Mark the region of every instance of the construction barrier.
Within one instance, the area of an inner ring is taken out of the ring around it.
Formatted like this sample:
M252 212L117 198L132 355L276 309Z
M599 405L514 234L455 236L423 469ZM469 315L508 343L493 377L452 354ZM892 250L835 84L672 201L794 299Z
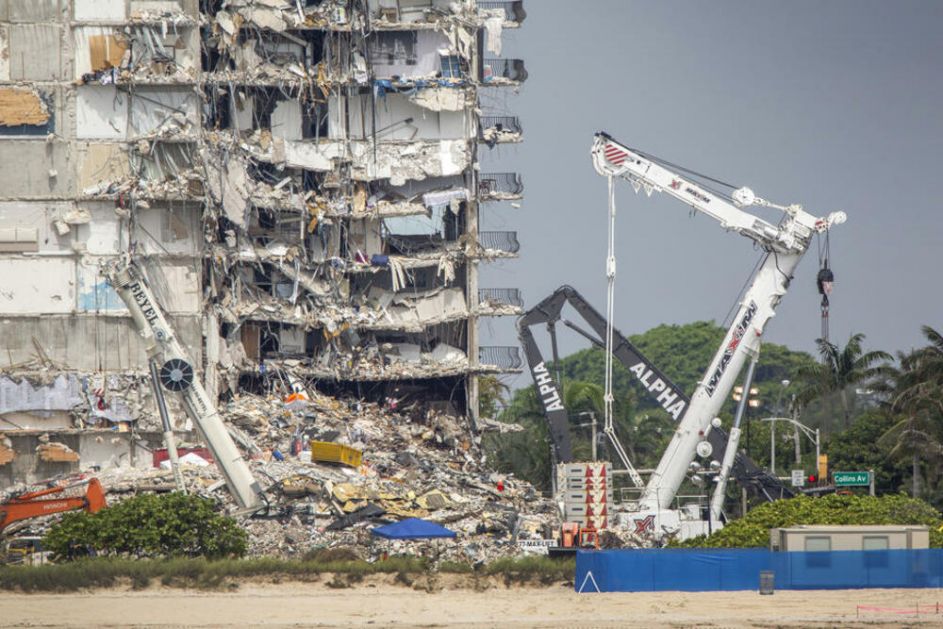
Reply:
M922 588L943 586L943 549L809 552L774 552L763 549L652 549L644 550L578 551L575 586L578 592L686 591L716 591L759 590L760 572L772 571L776 589Z

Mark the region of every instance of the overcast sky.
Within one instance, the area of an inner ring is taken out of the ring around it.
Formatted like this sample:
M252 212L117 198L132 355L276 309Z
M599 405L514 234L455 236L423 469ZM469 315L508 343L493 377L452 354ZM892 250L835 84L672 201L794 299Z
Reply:
M483 90L485 111L520 115L525 132L524 144L482 151L482 170L522 172L527 194L521 209L496 204L482 209L483 229L519 231L520 260L485 265L481 287L519 287L529 307L564 283L570 283L605 311L606 181L594 172L589 153L595 131L604 130L628 145L736 185L750 186L758 195L782 204L797 202L817 216L844 209L849 222L832 230L832 267L837 278L831 308L831 338L843 343L851 333L865 332L867 347L895 351L921 345L920 325L943 329L943 298L939 273L943 238L943 163L943 2L839 0L731 1L529 0L523 29L505 32L503 56L523 58L530 76L518 95L506 90ZM616 326L629 335L659 324L724 319L758 257L749 239L724 231L708 216L691 217L686 207L665 195L637 196L625 181L618 183ZM815 286L818 259L813 244L767 331L766 339L811 352L820 330L818 296ZM517 344L512 320L482 322L482 344ZM562 342L565 354L587 346L575 335Z

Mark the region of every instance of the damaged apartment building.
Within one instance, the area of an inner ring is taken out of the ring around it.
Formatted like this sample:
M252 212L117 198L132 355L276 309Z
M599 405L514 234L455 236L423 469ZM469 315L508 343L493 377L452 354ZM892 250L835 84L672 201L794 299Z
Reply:
M224 406L242 393L287 394L298 382L328 394L463 418L471 431L478 427L478 376L516 371L521 366L517 348L484 346L478 334L481 317L519 315L522 304L517 288L479 286L479 269L489 261L517 257L516 233L481 229L483 216L523 194L517 173L490 173L480 167L480 154L523 139L518 118L486 110L481 97L486 90L515 90L526 77L523 61L501 56L502 31L519 27L525 16L522 2L476 2L472 0L0 0L0 421L0 487L97 465L133 462L141 436L160 431L142 340L102 268L117 259L132 259L142 269L214 398ZM181 432L192 428L171 395L171 415Z

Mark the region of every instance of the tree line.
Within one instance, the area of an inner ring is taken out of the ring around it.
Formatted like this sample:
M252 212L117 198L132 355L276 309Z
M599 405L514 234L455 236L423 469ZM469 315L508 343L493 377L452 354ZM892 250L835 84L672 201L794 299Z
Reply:
M818 357L769 342L763 345L750 396L755 401L744 420L741 448L761 466L770 467L771 423L761 420L773 416L794 418L821 433L821 451L828 455L830 470L875 470L877 490L882 493L904 492L943 507L943 478L939 463L943 449L943 335L927 325L922 329L926 345L898 355L866 348L864 334L854 334L843 344L817 339ZM543 412L532 385L510 393L498 379L484 378L481 385L482 414L522 426L521 432L485 436L485 450L497 470L524 478L546 491L550 487L551 463L549 434ZM683 390L691 395L726 331L710 321L681 325L662 325L629 339ZM621 364L615 363L613 425L636 468L654 468L673 433L675 422L653 401L633 384L633 377ZM564 357L550 370L562 380L563 400L570 417L575 460L588 460L591 455L591 422L594 414L601 434L603 418L604 353L600 348L589 348ZM813 442L785 422L776 422L776 474L788 477L790 469L817 470ZM720 415L726 427L730 425L736 403L729 399ZM604 440L597 440L598 458L617 461Z

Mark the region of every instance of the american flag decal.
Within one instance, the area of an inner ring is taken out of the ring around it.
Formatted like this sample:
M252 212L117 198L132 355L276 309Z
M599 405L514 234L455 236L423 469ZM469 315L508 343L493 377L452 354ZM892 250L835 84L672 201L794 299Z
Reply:
M626 152L622 150L612 143L607 143L604 148L604 154L607 161L616 166L621 166L628 156Z

